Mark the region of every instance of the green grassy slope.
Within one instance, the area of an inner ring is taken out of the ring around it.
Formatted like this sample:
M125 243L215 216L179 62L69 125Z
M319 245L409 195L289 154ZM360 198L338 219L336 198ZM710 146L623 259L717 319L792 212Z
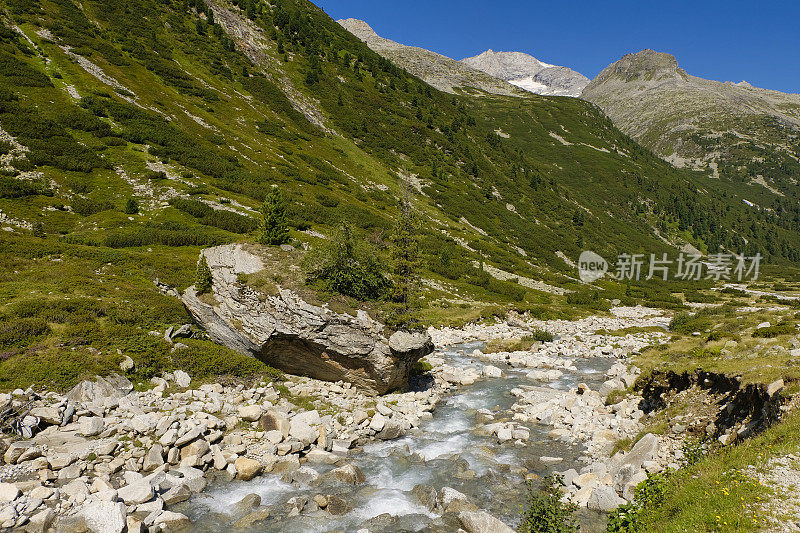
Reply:
M119 352L134 354L150 371L176 364L148 331L189 320L174 298L161 294L152 282L157 278L181 289L190 284L199 247L251 239L257 210L271 184L280 185L288 196L295 240L314 243L308 229L325 234L343 219L380 244L393 221L398 194L409 185L426 222L422 237L427 274L444 288L429 290L428 301L460 293L488 305L551 305L551 297L520 289L512 283L487 282L471 265L482 253L490 263L517 274L565 284L571 269L554 254L559 250L574 258L585 247L613 256L619 251L659 252L670 247L658 235L713 251L723 244L750 252L763 249L774 259L790 257L800 238L790 215L756 213L713 189L698 189L695 175L676 171L618 131L595 106L575 99L531 96L527 98L454 96L440 93L377 55L310 3L298 0L204 4L198 1L2 0L0 42L0 138L1 170L0 292L0 388L22 385L46 376L61 386L114 365ZM55 371L65 360L77 362L61 374ZM464 315L476 307L462 302Z

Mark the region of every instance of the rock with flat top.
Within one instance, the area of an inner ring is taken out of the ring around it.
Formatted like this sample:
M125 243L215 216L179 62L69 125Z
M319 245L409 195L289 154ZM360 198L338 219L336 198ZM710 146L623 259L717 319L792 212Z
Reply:
M66 398L71 401L83 404L102 403L108 398L114 399L118 399L130 393L133 389L132 383L126 378L118 374L112 374L105 377L96 377L93 381L87 380L80 383L67 393Z
M606 485L599 485L594 489L589 497L587 505L589 509L605 512L609 512L628 502L619 496L615 490L611 487Z
M15 484L11 483L0 483L0 502L9 502L13 501L18 498L21 494L21 492Z
M433 351L433 344L428 332L397 332L386 339L379 324L310 304L289 289L279 289L277 294L265 296L252 291L242 291L238 279L238 273L256 273L264 267L259 257L238 243L206 249L202 252L212 272L213 292L218 304L212 307L201 300L192 286L183 293L183 302L194 318L215 341L290 373L327 381L346 381L361 388L381 393L407 386L410 368L415 362Z

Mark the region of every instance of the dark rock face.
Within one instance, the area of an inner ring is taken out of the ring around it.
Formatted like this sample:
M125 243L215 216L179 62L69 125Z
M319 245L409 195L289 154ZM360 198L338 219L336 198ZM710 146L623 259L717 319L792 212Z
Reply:
M328 381L342 380L379 393L406 387L412 364L434 350L430 336L423 332L397 332L388 339L382 334L383 326L360 312L357 317L335 313L326 308L311 305L289 290L281 289L277 295L265 297L236 282L239 273L255 273L263 267L259 258L238 245L227 245L204 250L213 278L213 306L210 300L202 301L192 286L181 297L188 310L214 340L244 354L250 355L286 372Z

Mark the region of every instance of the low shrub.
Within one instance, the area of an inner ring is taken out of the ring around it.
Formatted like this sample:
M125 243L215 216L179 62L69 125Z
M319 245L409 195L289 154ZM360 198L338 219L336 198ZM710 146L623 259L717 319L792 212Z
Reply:
M12 199L38 195L45 195L52 196L53 192L48 189L39 181L30 181L17 179L12 177L0 176L0 198L5 198Z
M189 373L192 377L200 380L211 377L225 375L243 378L252 378L258 376L279 380L283 380L283 373L258 360L209 341L192 339L186 339L182 341L189 348L175 350L171 355L171 365L176 369L181 369Z
M168 202L175 208L198 219L201 224L219 228L233 233L244 234L248 233L256 228L257 222L253 219L228 210L216 210L204 203L199 201L181 198L173 198Z
M642 515L645 510L659 507L663 504L666 490L669 471L663 473L651 474L636 487L634 500L619 507L610 514L607 524L607 533L633 533L642 530Z
M29 345L37 339L48 333L50 329L47 323L44 319L37 317L31 317L31 318L15 319L5 322L0 322L0 350L5 350L10 348Z
M545 330L537 329L532 332L530 336L535 342L540 342L545 343L554 341L554 336L549 332Z
M751 336L758 338L773 338L782 335L788 335L796 332L796 328L794 324L790 323L779 323L768 327L764 327L756 329Z
M423 359L416 362L412 366L410 373L411 376L419 376L431 371L434 368L431 364Z
M555 475L549 475L543 479L540 487L536 490L529 483L527 501L522 512L522 519L517 531L521 533L576 533L580 530L576 515L578 508L576 504L563 502L561 490L562 482L561 476Z
M579 291L567 295L566 300L567 304L585 307L597 310L610 310L610 303L606 300L600 297L599 291Z
M122 248L154 245L177 246L208 246L222 244L229 240L221 234L214 234L200 227L192 227L176 223L161 223L159 224L148 224L141 227L128 229L110 233L101 241L101 245L113 248Z
M72 199L72 211L80 215L86 217L108 210L114 209L114 205L108 201L103 201L80 197L76 195Z

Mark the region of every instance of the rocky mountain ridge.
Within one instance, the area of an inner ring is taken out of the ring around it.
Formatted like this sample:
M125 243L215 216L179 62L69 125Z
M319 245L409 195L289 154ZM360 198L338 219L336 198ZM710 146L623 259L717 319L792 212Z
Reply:
M422 48L404 45L380 36L364 21L351 18L336 21L343 27L368 45L371 49L424 80L432 86L442 91L452 93L458 90L473 88L492 94L518 96L524 93L508 83L462 64L450 58Z
M623 57L603 70L582 92L581 97L601 107L620 129L676 166L703 170L712 177L756 186L761 192L782 195L792 192L800 173L800 95L757 88L745 82L736 83L707 80L687 73L672 55L651 50L645 50Z

